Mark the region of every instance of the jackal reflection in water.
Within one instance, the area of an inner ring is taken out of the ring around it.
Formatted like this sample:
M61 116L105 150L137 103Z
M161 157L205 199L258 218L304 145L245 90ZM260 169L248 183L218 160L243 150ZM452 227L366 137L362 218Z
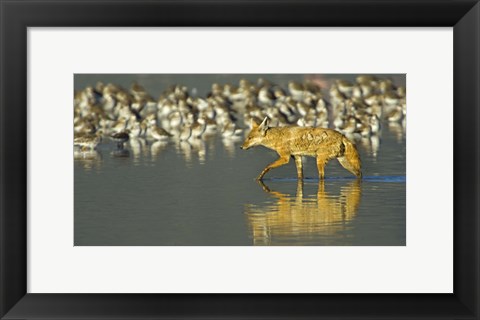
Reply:
M248 204L244 207L253 240L253 245L289 245L293 244L297 245L308 244L314 239L331 236L336 234L348 228L348 222L354 219L357 213L361 197L361 182L357 179L341 187L339 195L331 195L325 191L325 181L319 180L317 197L304 197L303 188L303 183L300 179L297 184L296 196L271 190L261 180L259 183L265 191L273 197L275 203L264 206Z

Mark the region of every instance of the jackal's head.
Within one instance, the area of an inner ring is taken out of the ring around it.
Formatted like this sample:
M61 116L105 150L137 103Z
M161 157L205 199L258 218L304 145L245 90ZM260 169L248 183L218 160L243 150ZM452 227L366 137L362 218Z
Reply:
M252 128L249 134L240 148L246 150L252 147L259 145L261 145L268 129L268 117L266 117L259 126L255 121L252 120Z

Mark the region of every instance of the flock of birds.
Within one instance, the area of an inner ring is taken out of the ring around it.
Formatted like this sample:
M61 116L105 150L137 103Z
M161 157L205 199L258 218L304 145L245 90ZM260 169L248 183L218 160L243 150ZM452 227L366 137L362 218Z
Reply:
M187 87L180 85L172 85L163 92L158 99L153 98L139 83L133 83L129 89L113 84L98 83L74 93L74 146L77 154L81 155L87 152L95 150L102 140L109 139L115 143L117 152L122 153L127 142L133 147L150 143L163 146L173 141L178 146L201 149L205 140L220 135L225 146L231 147L248 133L253 121L260 123L265 117L269 117L271 126L284 126L291 125L333 128L371 148L375 155L378 148L382 124L387 124L395 128L405 128L406 102L406 89L402 86L396 86L391 79L364 75L357 76L354 82L339 79L333 80L312 77L302 83L289 81L287 89L260 77L255 83L242 78L237 85L214 83L206 97L195 96ZM204 156L205 150L198 153Z

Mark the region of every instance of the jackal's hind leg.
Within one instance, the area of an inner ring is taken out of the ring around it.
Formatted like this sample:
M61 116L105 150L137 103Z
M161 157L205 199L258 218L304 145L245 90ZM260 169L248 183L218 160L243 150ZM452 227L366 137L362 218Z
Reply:
M338 157L337 159L340 164L347 170L358 177L359 179L362 176L361 171L355 169L354 167L348 160L345 156L341 157Z
M325 175L324 172L324 168L328 160L322 157L318 156L317 157L316 162L317 160L317 166L319 174L319 180L323 180Z
M299 180L303 180L303 171L302 156L297 155L299 156L294 156L297 170L297 176Z
M257 180L262 180L263 176L269 171L274 168L275 168L279 167L288 163L290 158L290 155L286 156L282 156L278 159L272 163L265 167L265 168L260 174L257 178Z

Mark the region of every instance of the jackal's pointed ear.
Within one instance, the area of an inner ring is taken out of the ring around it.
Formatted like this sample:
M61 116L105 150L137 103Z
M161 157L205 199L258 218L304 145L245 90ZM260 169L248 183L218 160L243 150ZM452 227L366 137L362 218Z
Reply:
M259 126L257 122L252 118L251 121L251 128L254 129L258 127Z
M261 131L262 135L265 135L267 130L268 130L269 126L268 128L269 121L268 117L265 117L261 124L259 126L259 130Z

